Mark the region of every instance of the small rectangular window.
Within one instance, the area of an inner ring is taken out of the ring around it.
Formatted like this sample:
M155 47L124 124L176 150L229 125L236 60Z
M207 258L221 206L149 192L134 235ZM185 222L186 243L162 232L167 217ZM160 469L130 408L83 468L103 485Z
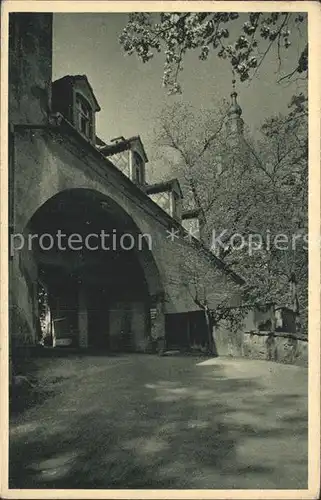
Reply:
M136 165L135 168L135 178L136 182L140 184L141 182L141 170L139 165Z
M173 218L179 218L180 216L180 204L179 202L180 198L177 192L176 191L172 191L172 210L172 214L171 214Z
M92 111L90 105L80 94L76 94L76 103L77 123L77 127L80 132L86 137L91 138L92 130Z
M134 162L133 169L133 181L138 184L143 184L144 178L143 172L144 166L143 161L138 153L134 152L133 158Z

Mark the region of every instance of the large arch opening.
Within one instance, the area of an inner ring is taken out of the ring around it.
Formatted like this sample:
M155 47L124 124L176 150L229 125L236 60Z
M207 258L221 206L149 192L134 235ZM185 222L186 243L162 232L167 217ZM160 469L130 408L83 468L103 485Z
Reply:
M37 327L36 340L46 345L87 347L113 351L145 351L152 341L163 336L163 289L157 266L152 251L152 235L142 234L130 215L115 202L98 191L83 189L71 189L59 193L47 201L34 213L26 227L25 242L26 249L21 255L21 262L28 280L33 298L34 323Z

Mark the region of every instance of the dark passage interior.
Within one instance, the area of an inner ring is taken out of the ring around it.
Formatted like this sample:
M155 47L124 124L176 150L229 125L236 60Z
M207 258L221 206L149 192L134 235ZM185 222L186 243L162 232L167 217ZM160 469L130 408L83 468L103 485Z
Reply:
M47 309L43 306L42 316L48 315L47 320L51 325L47 329L47 344L60 345L89 346L101 349L124 350L133 350L148 337L150 300L148 288L142 267L137 258L137 252L143 251L138 231L127 214L105 198L101 200L94 192L83 190L71 190L56 196L43 205L32 218L28 228L29 234L36 234L40 237L33 241L32 255L36 263L38 282L47 293Z

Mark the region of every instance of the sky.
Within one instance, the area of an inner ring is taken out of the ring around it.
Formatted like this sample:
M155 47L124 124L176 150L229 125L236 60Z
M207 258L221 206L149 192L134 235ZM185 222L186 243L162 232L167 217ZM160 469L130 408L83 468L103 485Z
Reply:
M118 136L129 137L140 134L148 156L152 156L155 119L164 105L179 100L190 103L196 108L214 109L222 99L229 99L232 88L232 73L228 62L219 59L214 53L204 62L199 60L196 52L186 56L180 80L184 93L180 96L168 96L166 89L162 88L163 56L158 54L149 63L143 64L135 55L129 56L124 54L118 40L119 35L127 20L127 14L108 13L90 14L59 13L54 15L53 54L53 80L68 74L86 74L102 110L96 115L96 130L99 137L106 141ZM243 110L243 118L250 131L256 133L265 118L278 113L287 112L287 105L293 94L301 90L304 84L301 80L289 84L277 84L277 65L275 53L271 53L266 58L256 78L249 83L237 83L238 101ZM305 44L305 33L300 37L297 33L292 36L292 46L283 62L285 70L290 71L294 67L300 52Z

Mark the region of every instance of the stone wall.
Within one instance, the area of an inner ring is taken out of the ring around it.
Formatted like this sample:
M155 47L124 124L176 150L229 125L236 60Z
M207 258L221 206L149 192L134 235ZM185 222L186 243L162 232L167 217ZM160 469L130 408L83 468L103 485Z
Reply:
M52 13L11 13L9 19L9 121L15 123L34 123L38 124L47 122L51 101L52 55Z
M300 339L285 333L283 335L279 333L274 336L266 332L255 333L245 332L243 335L243 356L255 359L265 359L289 364L308 365L308 341Z
M23 232L30 219L41 206L55 195L71 189L89 190L106 199L117 210L127 215L142 234L150 235L152 243L151 252L137 252L149 286L149 291L152 296L163 293L164 300L164 313L186 312L197 309L194 299L195 293L192 275L196 265L199 278L199 285L204 285L206 280L206 291L209 307L213 308L229 295L232 305L239 305L240 295L234 279L196 242L192 243L182 234L173 238L169 237L169 231L180 227L176 222L151 201L147 195L134 185L114 166L80 138L62 134L61 130L32 130L17 128L14 133L15 149L14 232ZM25 292L21 303L28 303L29 275L24 274L17 277L23 284L19 291L15 287L15 293ZM17 260L21 261L21 255L18 251L13 260L13 267L19 275L19 268L16 264ZM26 312L28 322L32 323L29 308Z
M292 334L279 332L273 336L270 332L252 332L246 331L230 332L226 326L223 326L215 331L215 336L216 346L219 356L245 357L255 359L269 360L283 363L300 365L304 366L308 366L308 341L302 337L297 338Z

